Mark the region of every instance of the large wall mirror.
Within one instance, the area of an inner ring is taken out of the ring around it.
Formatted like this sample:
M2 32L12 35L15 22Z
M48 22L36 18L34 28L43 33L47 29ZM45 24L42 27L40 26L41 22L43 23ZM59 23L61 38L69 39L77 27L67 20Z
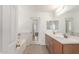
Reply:
M74 6L76 7L72 6L70 6L75 8L70 9L66 10L68 11L63 12L59 15L56 14L53 20L49 21L47 21L47 28L48 30L52 30L53 31L54 30L59 32L60 33L64 33L72 35L79 36L79 7L78 9L79 6ZM69 8L70 8L70 7L69 6Z
M47 21L47 30L51 30L55 32L55 30L56 32L59 28L58 24L59 26L59 21L57 20L53 20L55 21Z

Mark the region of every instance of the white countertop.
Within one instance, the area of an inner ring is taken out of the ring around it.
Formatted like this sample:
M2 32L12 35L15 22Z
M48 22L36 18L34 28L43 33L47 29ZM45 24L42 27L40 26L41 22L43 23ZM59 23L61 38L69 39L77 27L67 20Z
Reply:
M53 32L47 31L46 34L58 41L62 44L79 44L79 37L75 36L68 36L68 38L64 38L62 34L59 33L53 34Z

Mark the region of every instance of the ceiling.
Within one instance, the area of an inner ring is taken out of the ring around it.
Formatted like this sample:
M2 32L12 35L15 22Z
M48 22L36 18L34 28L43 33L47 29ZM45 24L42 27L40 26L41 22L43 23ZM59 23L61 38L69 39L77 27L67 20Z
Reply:
M58 11L56 13L64 12L65 11L73 9L71 8L75 6L71 5L72 6L69 5L21 5L23 6L19 6L25 9L26 11L27 9L31 11L33 11L37 12L35 11L40 12L53 12Z
M24 5L20 6L26 9L29 8L31 10L37 12L35 11L44 12L52 12L56 10L59 6L57 5L27 5L23 6Z
M58 7L59 6L49 5L35 5L31 6L32 8L32 10L37 11L50 12L55 11Z

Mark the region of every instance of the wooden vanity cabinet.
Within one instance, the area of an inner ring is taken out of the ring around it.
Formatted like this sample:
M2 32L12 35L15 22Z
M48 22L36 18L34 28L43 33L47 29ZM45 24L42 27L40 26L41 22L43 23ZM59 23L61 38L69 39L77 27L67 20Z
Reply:
M56 54L60 53L64 53L62 51L62 44L57 41L54 39L47 35L45 35L46 41L46 46L50 53L56 53L54 54L58 53Z
M58 41L55 39L46 34L45 33L46 45L46 46L50 53L55 54L79 54L79 44L63 44Z

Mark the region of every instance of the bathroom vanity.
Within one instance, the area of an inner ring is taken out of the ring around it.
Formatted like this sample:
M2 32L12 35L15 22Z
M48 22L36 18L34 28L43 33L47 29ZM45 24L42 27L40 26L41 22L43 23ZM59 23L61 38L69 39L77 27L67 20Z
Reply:
M54 34L50 32L46 32L45 36L46 42L46 46L50 53L55 54L78 54L79 52L79 37L72 36L68 36L68 38L64 38L63 35L57 34L59 35L55 34Z

